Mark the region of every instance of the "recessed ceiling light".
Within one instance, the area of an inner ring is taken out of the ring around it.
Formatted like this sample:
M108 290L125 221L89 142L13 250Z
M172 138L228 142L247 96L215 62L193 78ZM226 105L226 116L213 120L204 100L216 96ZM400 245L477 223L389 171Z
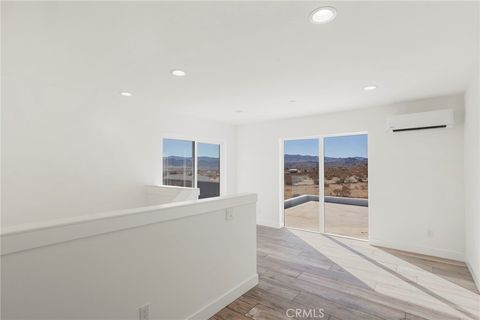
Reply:
M315 9L310 15L310 21L315 24L325 24L330 22L334 20L337 14L336 9L332 7L322 7Z
M172 70L171 69L171 74L175 76L181 77L186 75L186 72L182 70L176 69Z
M363 88L365 91L371 91L377 89L377 86L373 85L370 85Z
M121 92L120 94L123 96L127 97L131 97L132 95L132 93L128 92Z

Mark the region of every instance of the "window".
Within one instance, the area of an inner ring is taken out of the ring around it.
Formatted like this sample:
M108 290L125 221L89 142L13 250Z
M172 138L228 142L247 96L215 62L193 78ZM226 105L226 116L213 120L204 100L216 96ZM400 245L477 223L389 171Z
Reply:
M197 186L200 190L200 198L206 198L220 196L220 145L207 143L198 143L197 148L198 153L197 162L198 169L197 172Z
M196 187L200 189L200 199L205 198L220 196L220 144L197 142L188 140L168 139L163 139L163 184L167 185L185 187Z
M186 187L194 187L194 164L193 160L194 150L194 142L192 141L171 139L163 139L163 184L166 185Z

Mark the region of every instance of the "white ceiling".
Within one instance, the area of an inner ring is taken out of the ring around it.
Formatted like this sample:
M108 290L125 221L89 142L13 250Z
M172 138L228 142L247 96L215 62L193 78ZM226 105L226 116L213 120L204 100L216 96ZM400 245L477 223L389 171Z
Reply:
M463 92L475 70L474 66L478 55L478 2L291 2L100 2L2 3L2 55L5 79L26 88L26 94L69 93L69 100L95 101L105 103L128 103L141 112L142 107L156 107L165 110L233 123L238 123L338 111L425 97ZM309 24L308 15L314 8L329 4L337 9L337 19L326 25ZM175 68L184 69L189 74L182 78L172 77L169 71ZM378 90L365 92L363 86L377 84ZM128 98L118 95L122 91L132 92L133 96Z

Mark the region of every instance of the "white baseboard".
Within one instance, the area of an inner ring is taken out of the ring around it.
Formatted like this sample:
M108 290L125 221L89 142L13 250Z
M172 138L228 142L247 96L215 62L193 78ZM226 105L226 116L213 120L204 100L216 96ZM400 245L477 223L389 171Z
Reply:
M480 290L480 277L479 279L480 274L478 274L479 270L475 270L472 266L470 262L469 262L467 258L465 262L475 283L478 290Z
M242 295L252 288L258 284L258 273L249 278L225 293L214 300L187 318L187 320L205 320L210 318L219 311Z
M401 244L380 240L374 239L370 239L369 242L372 245L388 248L410 252L438 257L448 259L455 260L464 262L465 258L463 253L459 252L435 248Z
M257 221L257 225L265 226L279 229L280 228L282 227L279 222L272 221L268 221L262 220L261 221Z

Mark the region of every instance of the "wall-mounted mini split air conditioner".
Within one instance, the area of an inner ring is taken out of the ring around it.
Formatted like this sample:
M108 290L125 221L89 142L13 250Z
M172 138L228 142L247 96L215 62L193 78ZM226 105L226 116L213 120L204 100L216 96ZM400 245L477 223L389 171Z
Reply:
M446 110L441 110L425 112L407 114L397 115L390 117L387 121L387 130L391 132L402 132L407 131L431 129L446 128L452 128L454 125L454 114L452 109L448 109Z

